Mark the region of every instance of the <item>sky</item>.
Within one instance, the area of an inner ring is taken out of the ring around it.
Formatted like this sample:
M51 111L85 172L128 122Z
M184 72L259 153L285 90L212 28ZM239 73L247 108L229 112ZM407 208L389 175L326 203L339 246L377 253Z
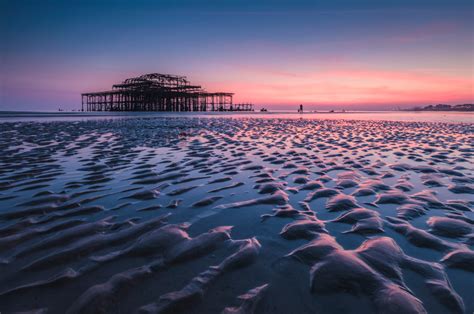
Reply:
M231 0L208 1L176 0L63 0L0 0L0 110L70 110L80 108L81 93L108 89L127 78L153 72L185 75L193 83L201 85L208 91L235 92L234 103L248 102L271 109L294 109L299 103L310 109L383 110L442 103L474 103L474 0L376 0L287 1Z

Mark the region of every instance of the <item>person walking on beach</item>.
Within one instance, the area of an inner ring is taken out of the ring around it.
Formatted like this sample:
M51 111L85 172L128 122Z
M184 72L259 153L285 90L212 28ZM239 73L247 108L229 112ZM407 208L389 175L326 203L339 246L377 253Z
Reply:
M298 110L298 113L303 113L303 106L301 103Z

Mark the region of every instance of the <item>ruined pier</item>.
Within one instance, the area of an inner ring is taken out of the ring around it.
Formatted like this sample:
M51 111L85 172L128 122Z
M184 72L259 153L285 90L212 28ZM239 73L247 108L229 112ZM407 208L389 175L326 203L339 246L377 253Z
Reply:
M91 92L82 94L82 111L155 111L178 112L188 112L197 111L201 112L210 111L253 111L253 104L233 104L233 93L225 92L208 92L198 85L192 85L185 76L172 75L168 74L151 73L136 77L126 79L121 83L113 85L112 89L107 91Z

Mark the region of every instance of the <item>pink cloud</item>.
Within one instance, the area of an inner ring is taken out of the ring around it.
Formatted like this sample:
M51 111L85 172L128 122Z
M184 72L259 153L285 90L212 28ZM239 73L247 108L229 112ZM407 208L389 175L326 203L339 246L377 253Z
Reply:
M408 32L403 33L396 36L390 37L391 40L402 43L410 43L418 41L437 37L449 34L454 32L459 29L459 25L453 22L437 22L423 25L415 29Z

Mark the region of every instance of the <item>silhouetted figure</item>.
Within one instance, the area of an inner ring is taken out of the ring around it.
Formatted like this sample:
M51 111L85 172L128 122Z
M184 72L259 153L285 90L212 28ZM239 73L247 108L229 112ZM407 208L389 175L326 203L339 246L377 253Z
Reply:
M303 113L303 106L301 103L298 110L299 113Z

